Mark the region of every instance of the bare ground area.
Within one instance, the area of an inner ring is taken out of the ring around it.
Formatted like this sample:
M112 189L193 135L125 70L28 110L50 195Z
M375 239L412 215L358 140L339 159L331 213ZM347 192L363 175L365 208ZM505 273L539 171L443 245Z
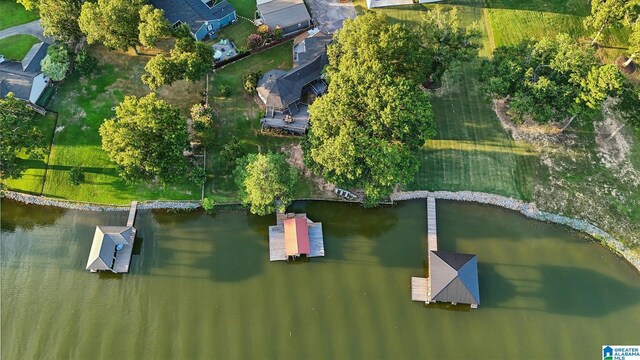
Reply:
M332 198L337 196L333 191L336 185L328 183L321 177L317 176L304 166L303 149L300 144L291 144L282 147L281 150L287 157L287 161L290 165L299 170L302 175L303 176L314 185L313 194L325 198Z
M494 109L503 127L515 140L528 143L538 155L541 170L535 180L533 200L540 209L587 220L601 227L634 248L636 253L640 253L640 224L639 220L640 196L638 189L640 182L640 171L634 167L630 157L633 146L633 134L623 129L615 113L610 110L611 101L603 108L604 120L594 122L592 131L570 127L563 133L559 132L560 124L540 125L526 122L522 125L513 123L510 119L506 104L502 100L494 102Z

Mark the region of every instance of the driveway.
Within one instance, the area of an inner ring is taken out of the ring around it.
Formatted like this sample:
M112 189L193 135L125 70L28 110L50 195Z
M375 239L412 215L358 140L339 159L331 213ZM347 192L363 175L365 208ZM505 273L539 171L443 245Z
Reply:
M356 11L351 1L345 3L341 3L337 0L307 0L311 10L311 13L316 25L323 33L332 34L341 28L344 20L350 18L352 19L356 17Z
M36 37L42 41L48 43L52 43L53 39L49 37L43 36L43 29L40 24L40 19L28 23L16 26L0 31L0 39L19 34L27 34L32 35Z

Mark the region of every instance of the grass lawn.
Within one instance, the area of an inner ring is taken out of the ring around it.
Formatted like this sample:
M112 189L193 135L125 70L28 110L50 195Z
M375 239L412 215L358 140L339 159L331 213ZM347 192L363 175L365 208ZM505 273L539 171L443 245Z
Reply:
M53 97L48 108L59 113L58 126L63 128L55 136L43 195L90 202L121 204L136 199L200 199L200 188L192 184L182 183L167 188L157 185L130 185L119 177L115 164L111 163L101 146L101 141L98 130L104 119L115 115L111 109L127 95L143 96L150 91L140 82L139 78L148 57L140 56L136 57L95 46L90 49L101 61L98 71L89 78L81 77L75 74L66 80ZM185 116L192 104L199 101L199 93L203 88L202 82L195 84L182 81L158 91L160 97L179 107ZM87 181L79 186L72 185L68 179L68 170L76 166L83 167Z
M20 165L26 169L22 176L17 179L6 179L2 181L7 187L17 191L38 195L41 193L45 178L46 166L48 162L49 155L47 150L47 154L42 159L31 159L23 152L18 155ZM56 118L55 114L49 113L45 116L35 114L36 118L39 119L39 127L45 138L46 145L48 150L49 145L54 134Z
M256 26L248 20L243 19L239 18L237 22L229 26L225 27L218 33L218 37L221 38L231 39L235 45L239 50L246 49L247 47L247 39L249 35L256 32ZM220 41L217 39L212 42Z
M0 30L8 28L30 22L39 18L39 15L37 11L26 11L24 7L20 4L19 4L14 0L0 0Z
M40 41L39 39L31 35L21 34L13 35L3 39L0 39L0 53L7 59L22 60L32 46Z
M287 69L292 67L291 40L278 46L256 55L244 59L229 65L217 71L210 83L211 103L218 114L215 128L217 140L216 146L208 151L207 166L211 179L207 184L206 194L219 202L238 201L237 188L231 176L232 169L218 154L221 150L234 136L240 140L246 153L272 150L277 152L282 146L298 143L300 138L272 136L260 133L260 120L261 112L253 97L244 90L242 80L243 75L251 71L260 71L264 73L274 68ZM309 185L301 180L296 190L296 196L301 197L309 196ZM220 96L220 85L228 86L231 90L231 96L226 98Z
M412 190L424 189L433 190L471 190L488 192L530 200L532 191L530 176L538 156L525 145L515 143L503 129L489 103L482 93L472 64L464 68L464 81L446 87L441 90L445 94L432 96L432 104L435 116L437 135L426 143L421 152L422 165L414 183L407 187Z
M250 19L254 19L255 14L256 10L256 0L227 0L237 11L237 15L245 17Z

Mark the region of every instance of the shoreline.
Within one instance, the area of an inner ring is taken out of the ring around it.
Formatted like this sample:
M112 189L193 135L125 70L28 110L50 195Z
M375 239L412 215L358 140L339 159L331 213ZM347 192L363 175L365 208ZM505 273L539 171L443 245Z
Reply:
M623 244L605 231L587 221L547 212L537 209L535 203L529 203L509 197L488 193L469 191L420 191L396 192L391 195L391 202L419 199L426 199L429 194L437 199L470 202L496 206L519 212L523 215L534 220L563 225L589 235L616 254L625 260L640 273L640 256L634 254ZM109 211L129 211L129 205L120 205L97 204L56 199L10 191L2 191L3 197L29 205L50 206L68 209L100 212ZM138 206L139 210L159 209L180 210L193 210L201 207L200 201L140 201Z

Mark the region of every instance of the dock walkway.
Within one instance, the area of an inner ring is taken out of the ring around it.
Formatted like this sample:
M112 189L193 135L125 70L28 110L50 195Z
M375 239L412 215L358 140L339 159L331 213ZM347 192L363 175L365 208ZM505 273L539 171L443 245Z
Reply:
M412 277L411 280L412 301L416 301L425 302L427 301L427 278L417 277Z
M138 202L137 201L133 201L131 204L131 205L127 222L127 227L132 227L135 221L135 217L136 215Z
M432 195L428 195L427 200L427 252L433 251L437 251L437 235L436 212L436 199Z

